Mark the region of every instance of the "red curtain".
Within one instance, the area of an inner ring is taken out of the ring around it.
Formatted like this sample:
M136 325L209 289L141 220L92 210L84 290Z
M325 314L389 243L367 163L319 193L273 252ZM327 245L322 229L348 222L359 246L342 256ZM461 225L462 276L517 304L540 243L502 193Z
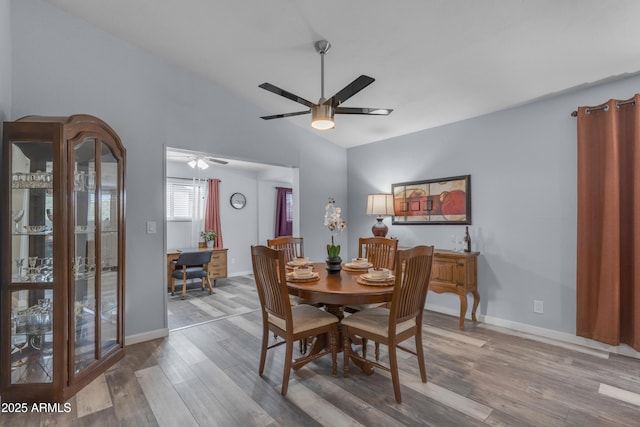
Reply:
M220 215L220 189L219 191L220 183L220 179L208 179L208 192L205 213L205 219L204 226L205 230L215 230L217 233L217 237L214 241L214 247L221 248L223 247L222 233Z
M640 94L629 100L610 100L605 104L594 107L580 107L577 112L578 128L578 183L577 288L577 314L576 335L615 345L625 343L640 352Z

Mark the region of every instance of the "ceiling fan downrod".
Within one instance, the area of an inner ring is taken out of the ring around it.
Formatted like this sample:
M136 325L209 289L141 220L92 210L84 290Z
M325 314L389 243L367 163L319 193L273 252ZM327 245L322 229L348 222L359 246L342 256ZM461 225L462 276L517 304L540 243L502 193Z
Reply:
M324 56L328 51L332 47L329 41L324 40L316 41L314 45L316 50L320 54L321 60L321 102L325 102L324 89Z

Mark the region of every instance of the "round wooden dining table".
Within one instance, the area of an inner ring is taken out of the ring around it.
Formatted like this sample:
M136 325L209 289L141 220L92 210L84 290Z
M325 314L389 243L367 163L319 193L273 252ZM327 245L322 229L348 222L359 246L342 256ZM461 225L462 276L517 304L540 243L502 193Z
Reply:
M358 277L368 271L364 270L352 270L344 268L338 273L328 273L325 263L314 263L314 272L318 273L318 279L313 281L287 281L288 290L290 295L294 295L307 300L311 303L321 303L325 305L326 311L337 316L341 321L344 316L344 307L348 305L376 304L390 302L393 294L393 285L388 286L366 285L358 283ZM309 353L312 355L325 348L326 344L323 339L316 339ZM373 370L371 365L358 363L359 367L367 374L371 374ZM338 346L341 348L343 338L339 337Z
M289 294L303 298L312 303L322 303L331 308L330 313L347 305L354 305L383 303L391 301L393 290L393 285L387 286L373 286L360 284L357 280L360 275L367 272L366 270L352 270L344 268L338 273L329 273L326 269L324 263L314 263L314 272L318 273L318 280L312 281L287 281Z

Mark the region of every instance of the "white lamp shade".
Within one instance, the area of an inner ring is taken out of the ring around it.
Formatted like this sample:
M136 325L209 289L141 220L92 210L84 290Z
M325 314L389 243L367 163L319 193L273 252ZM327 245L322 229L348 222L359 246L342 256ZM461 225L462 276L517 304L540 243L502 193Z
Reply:
M366 213L367 215L388 216L395 216L394 207L394 202L392 194L370 194L368 196Z

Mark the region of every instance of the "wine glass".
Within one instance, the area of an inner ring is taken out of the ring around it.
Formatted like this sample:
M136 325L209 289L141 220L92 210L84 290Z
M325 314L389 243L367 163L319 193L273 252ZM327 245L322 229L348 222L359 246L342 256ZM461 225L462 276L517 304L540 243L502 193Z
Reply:
M20 209L15 211L12 210L12 218L15 223L15 232L18 233L19 231L19 223L22 219L24 215L24 209Z
M22 275L22 271L24 264L25 259L23 258L18 258L15 260L18 271L18 279L21 280L23 276Z

